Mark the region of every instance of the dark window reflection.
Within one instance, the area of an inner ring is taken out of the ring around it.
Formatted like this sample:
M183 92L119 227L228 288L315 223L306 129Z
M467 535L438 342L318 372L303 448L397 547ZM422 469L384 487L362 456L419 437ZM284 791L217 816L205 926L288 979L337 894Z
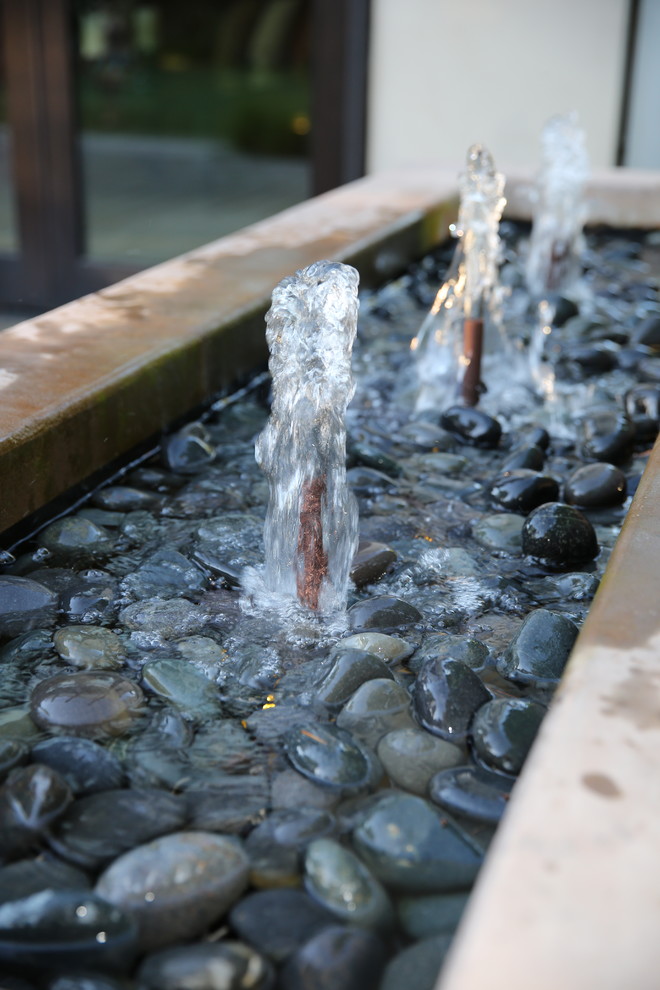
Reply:
M86 202L87 252L96 258L120 258L146 264L178 254L300 201L309 195L310 169L306 148L309 125L309 0L152 0L80 0L76 3L77 89Z

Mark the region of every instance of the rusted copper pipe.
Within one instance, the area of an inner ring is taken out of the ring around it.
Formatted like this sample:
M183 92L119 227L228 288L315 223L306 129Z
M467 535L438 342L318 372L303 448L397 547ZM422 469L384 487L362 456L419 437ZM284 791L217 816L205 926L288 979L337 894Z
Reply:
M323 532L321 511L323 498L326 493L326 477L322 475L304 483L302 493L297 551L298 557L297 584L297 594L300 601L309 608L317 610L319 606L319 599L322 582L328 571L328 556L323 547Z
M476 406L478 402L480 393L481 361L483 342L483 320L479 318L466 318L464 322L463 335L463 355L465 362L465 371L461 387L461 398L468 406Z

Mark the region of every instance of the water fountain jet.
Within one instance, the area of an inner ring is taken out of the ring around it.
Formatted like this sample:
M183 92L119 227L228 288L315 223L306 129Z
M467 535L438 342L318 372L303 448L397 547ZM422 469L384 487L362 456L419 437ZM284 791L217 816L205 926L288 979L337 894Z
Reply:
M255 444L257 461L268 476L270 497L264 532L266 558L264 581L267 591L289 598L296 597L307 608L329 614L345 607L350 566L357 544L357 505L346 481L345 452L346 443L345 410L354 390L349 360L357 326L358 271L346 265L321 260L281 281L273 293L266 334L270 352L270 368L273 380L273 402L270 420Z

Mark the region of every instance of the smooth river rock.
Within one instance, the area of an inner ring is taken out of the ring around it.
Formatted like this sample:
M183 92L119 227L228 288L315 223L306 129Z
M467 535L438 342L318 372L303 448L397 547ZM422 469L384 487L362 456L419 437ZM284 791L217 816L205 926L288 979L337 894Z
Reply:
M55 675L38 683L32 693L30 701L32 719L44 729L90 736L122 735L132 728L136 720L144 711L144 695L136 684L113 673L105 671Z
M462 661L449 657L441 659L427 661L421 669L415 682L413 695L415 714L420 723L432 733L453 742L462 742L466 737L470 722L476 710L492 697L479 677Z
M579 631L575 623L566 616L543 609L535 609L527 615L514 638L497 661L497 669L503 676L520 683L531 683L539 685L552 685L560 678L566 664Z
M576 507L559 503L547 503L533 510L525 520L522 530L522 553L537 559L546 566L562 570L569 570L588 563L596 557L599 551L598 541L592 524Z
M248 878L249 860L238 840L206 832L185 831L168 835L136 848L118 858L101 875L96 886L98 896L132 914L138 923L140 948L149 950L201 935L222 917L244 891Z

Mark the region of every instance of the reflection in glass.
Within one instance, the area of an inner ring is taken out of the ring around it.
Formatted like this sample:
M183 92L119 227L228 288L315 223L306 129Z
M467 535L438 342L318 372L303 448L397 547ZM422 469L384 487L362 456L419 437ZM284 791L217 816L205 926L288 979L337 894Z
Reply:
M87 252L95 258L120 258L140 266L181 253L298 202L309 195L310 171L307 153L309 90L309 0L151 0L79 0L76 4L78 102L86 202Z
M15 252L17 248L16 224L11 165L11 139L7 115L7 93L4 62L3 58L4 46L0 37L0 252Z

